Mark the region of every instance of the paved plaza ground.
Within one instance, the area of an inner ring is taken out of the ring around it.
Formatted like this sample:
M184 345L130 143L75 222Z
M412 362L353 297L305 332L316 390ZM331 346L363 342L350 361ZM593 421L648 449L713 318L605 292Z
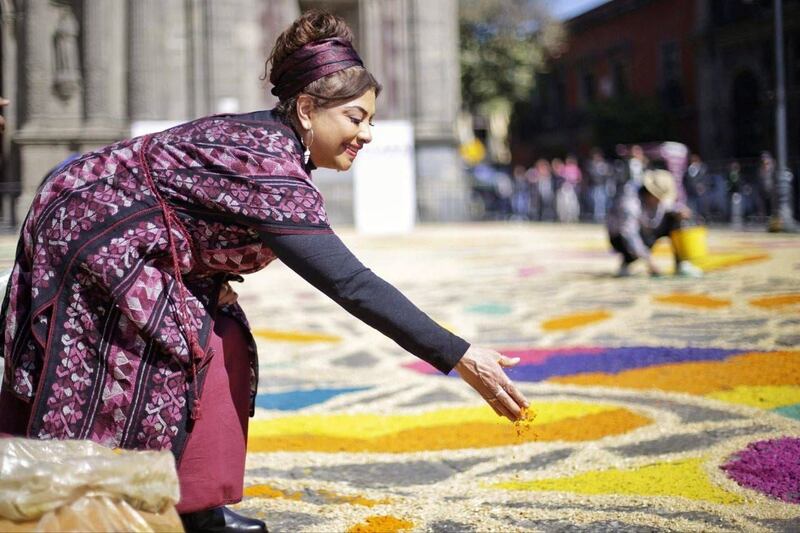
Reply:
M630 278L614 279L618 259L609 253L603 228L596 225L478 224L420 227L412 235L387 238L358 236L346 231L340 235L365 264L392 283L441 324L467 339L523 359L510 374L531 401L536 417L531 427L517 427L498 417L459 378L443 376L345 312L278 262L236 287L260 348L260 382L256 416L251 421L245 499L237 508L267 521L271 531L571 531L797 531L800 527L800 245L800 236L711 230L705 278L647 277L642 266ZM669 248L663 244L655 252L666 273L673 269ZM2 257L11 255L11 244L3 244Z
M708 274L701 280L670 276L652 279L642 269L626 280L612 277L617 265L600 226L477 224L421 227L410 236L382 238L341 234L365 264L394 284L437 321L468 340L523 358L510 374L532 402L536 417L531 428L518 428L499 418L457 377L445 377L344 312L280 263L248 278L238 291L259 343L261 367L257 414L251 426L244 511L263 517L275 531L513 531L651 531L655 530L796 531L800 523L800 237L712 230L709 239L710 255L701 262ZM665 271L673 270L667 245L655 251Z

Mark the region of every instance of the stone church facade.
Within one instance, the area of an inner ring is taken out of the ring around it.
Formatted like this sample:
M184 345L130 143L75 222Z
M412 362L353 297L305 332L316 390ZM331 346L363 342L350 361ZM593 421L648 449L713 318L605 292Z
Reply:
M131 136L132 125L150 121L182 121L218 112L241 112L273 106L274 100L262 78L265 58L279 32L306 8L319 7L343 16L355 31L358 47L367 65L385 85L379 103L379 119L408 119L414 126L419 219L426 220L457 220L465 217L467 193L457 149L455 123L460 103L458 59L457 0L0 0L1 94L12 102L2 110L7 124L2 142L3 172L0 188L2 217L7 226L13 217L19 224L44 174L70 156ZM328 205L341 221L348 223L349 178L322 174L319 186L332 190Z

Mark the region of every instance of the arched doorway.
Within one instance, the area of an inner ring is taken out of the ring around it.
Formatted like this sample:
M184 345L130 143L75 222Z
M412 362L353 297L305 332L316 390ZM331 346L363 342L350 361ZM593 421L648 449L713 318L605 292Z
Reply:
M767 145L765 117L766 111L762 97L761 85L757 77L750 71L746 69L735 76L732 87L731 111L733 138L733 149L735 157L756 157L760 151L766 149Z

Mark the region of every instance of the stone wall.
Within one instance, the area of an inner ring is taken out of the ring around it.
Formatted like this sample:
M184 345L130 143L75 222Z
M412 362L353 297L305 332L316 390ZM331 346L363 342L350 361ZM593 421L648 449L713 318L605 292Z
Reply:
M420 214L425 220L462 219L458 206L463 204L466 193L456 149L454 118L459 108L456 0L331 0L327 1L269 0L30 0L0 3L2 31L2 94L13 102L3 111L8 123L4 143L4 179L22 192L16 202L19 215L25 212L43 176L65 158L129 136L132 122L147 120L182 121L217 112L242 112L274 105L263 79L264 61L278 33L306 7L322 7L342 12L355 26L359 47L368 65L384 83L379 118L412 120L416 127Z

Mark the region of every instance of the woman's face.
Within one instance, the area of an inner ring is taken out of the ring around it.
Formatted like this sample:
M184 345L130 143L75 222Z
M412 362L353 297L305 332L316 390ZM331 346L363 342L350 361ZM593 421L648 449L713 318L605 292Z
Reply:
M313 107L304 109L300 101L298 103L298 115L304 128L313 130L313 142L309 131L304 136L304 142L311 144L310 149L311 159L316 166L344 171L351 167L360 149L372 140L371 126L375 112L376 98L374 90L370 90L359 97L344 103L329 108Z

